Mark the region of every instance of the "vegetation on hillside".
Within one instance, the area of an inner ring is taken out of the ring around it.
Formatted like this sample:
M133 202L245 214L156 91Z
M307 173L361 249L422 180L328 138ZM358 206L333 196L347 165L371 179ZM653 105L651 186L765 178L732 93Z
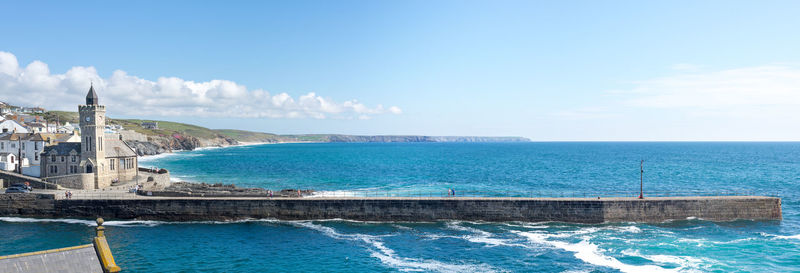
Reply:
M470 142L503 141L529 141L525 138L505 137L438 137L416 136L358 136L322 134L282 135L231 129L211 129L194 125L175 122L151 120L131 119L114 119L108 118L109 124L121 126L125 129L135 131L144 135L169 137L178 135L186 137L190 136L200 139L211 139L220 138L231 139L241 142L356 142ZM74 124L78 122L79 116L77 112L55 111L48 111L42 115L49 121L69 122ZM140 125L144 122L157 122L159 129L146 129Z

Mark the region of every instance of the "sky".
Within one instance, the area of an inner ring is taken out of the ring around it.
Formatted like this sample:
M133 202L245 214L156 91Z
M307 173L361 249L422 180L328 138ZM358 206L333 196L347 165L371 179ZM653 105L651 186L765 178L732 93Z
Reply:
M800 1L422 1L52 1L0 1L0 100L14 104L75 111L92 83L111 118L139 118L186 122L213 128L229 128L285 134L307 133L508 136L520 136L540 141L800 141Z

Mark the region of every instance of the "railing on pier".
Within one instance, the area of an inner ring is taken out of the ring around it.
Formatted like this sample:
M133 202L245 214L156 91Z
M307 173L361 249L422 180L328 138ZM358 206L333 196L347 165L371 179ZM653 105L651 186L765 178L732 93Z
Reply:
M639 192L629 191L604 191L600 192L560 191L465 191L456 190L455 195L449 194L447 190L442 191L424 190L356 190L352 191L316 191L310 194L304 193L302 197L307 198L336 197L350 198L391 197L407 197L411 198L436 197L483 197L487 198L498 197L537 198L591 198L638 197ZM643 197L676 197L699 196L755 196L753 195L780 197L780 192L769 193L746 190L738 191L659 191L645 192ZM55 198L61 200L66 199L143 199L154 198L141 191L139 195L131 192L92 190L70 190L72 194L71 198L65 197L65 191L60 191L55 194ZM250 199L259 196L245 196ZM235 194L229 197L236 198ZM282 197L277 195L273 198ZM264 198L269 198L265 194Z
M639 191L603 191L599 192L593 191L474 191L468 190L464 191L456 190L454 195L445 190L441 191L392 190L361 190L347 191L344 190L340 191L317 191L307 197L508 197L531 198L599 198L620 197L639 197ZM729 191L722 190L718 191L653 191L644 193L644 197L675 197L698 196L751 196L755 195L768 196L780 196L776 193L771 193L767 194L748 190L734 191Z

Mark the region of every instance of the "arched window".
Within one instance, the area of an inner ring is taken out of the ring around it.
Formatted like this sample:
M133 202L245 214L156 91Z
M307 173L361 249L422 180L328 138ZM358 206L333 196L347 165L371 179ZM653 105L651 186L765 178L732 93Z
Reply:
M93 170L92 165L87 165L86 168L86 173L93 173Z

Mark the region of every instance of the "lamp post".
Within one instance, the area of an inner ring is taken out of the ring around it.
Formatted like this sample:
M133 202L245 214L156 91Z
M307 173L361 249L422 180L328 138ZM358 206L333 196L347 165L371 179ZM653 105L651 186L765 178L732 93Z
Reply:
M640 194L638 198L641 199L643 199L643 164L644 160L641 160L640 165Z
M17 161L18 169L18 173L21 174L23 173L22 168L22 148L21 143L22 145L22 137L18 135L17 134L18 140L18 156Z

